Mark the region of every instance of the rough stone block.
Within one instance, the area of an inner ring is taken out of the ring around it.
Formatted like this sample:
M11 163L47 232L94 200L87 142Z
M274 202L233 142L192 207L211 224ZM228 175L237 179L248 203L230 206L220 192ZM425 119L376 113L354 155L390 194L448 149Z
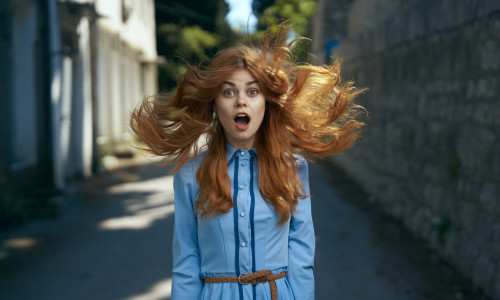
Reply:
M441 245L441 240L440 240L438 232L434 230L430 232L430 236L428 238L430 242L431 248L436 250L440 250L439 249Z
M385 211L395 216L402 216L406 224L415 234L428 239L437 250L448 258L467 276L473 278L478 285L500 298L500 146L500 54L500 0L421 0L406 2L389 17L374 24L363 33L350 38L340 46L350 58L346 78L353 78L371 89L359 101L370 111L370 119L361 142L349 155L349 168L376 198Z
M431 206L434 212L441 214L446 215L447 212L445 211L447 207L449 197L450 197L449 193L446 191L445 187L441 186L435 186L433 200Z
M426 29L426 24L425 20L427 19L427 10L422 6L415 6L409 11L408 20L407 18L408 26L408 34L409 38L413 39L418 38L424 36Z
M475 202L476 201L480 191L480 186L476 181L469 178L463 177L458 180L458 195L459 193L461 199Z
M457 236L456 231L452 229L445 235L444 240L444 252L445 258L449 261L453 261L457 259L457 250L458 246L457 241Z
M447 28L453 28L458 26L464 23L466 19L466 0L448 0L443 3L445 7L445 9L448 13L442 16L446 18L446 22Z
M481 255L476 261L474 265L473 274L473 278L474 284L480 287L485 290L488 294L492 294L492 287L493 277L495 274L495 264L485 255Z
M427 8L429 12L428 17L428 25L430 28L430 32L439 31L443 29L445 25L443 18L444 15L446 15L446 11L443 10L442 1L428 1L427 3L429 4L428 8Z
M494 297L499 298L500 298L500 262L496 264L496 274L493 283L493 293Z
M498 79L489 77L482 77L477 81L476 94L475 93L476 100L480 100L489 99L495 98L495 86L498 82Z
M496 100L498 101L492 101L489 106L489 107L492 112L494 122L493 123L493 127L496 128L500 128L500 101ZM499 87L497 91L498 95L500 95L500 82L498 83ZM495 152L498 153L500 152Z
M456 224L461 228L465 235L470 236L475 232L476 226L476 222L478 214L479 214L479 210L476 204L471 203L467 201L461 201L458 205L458 212L457 216L452 216L452 222Z
M465 239L460 241L458 251L458 258L456 262L458 267L461 272L465 274L470 274L472 277L473 271L474 263L480 252L477 246L471 243L471 239Z
M474 244L480 249L486 249L490 246L491 234L491 229L493 225L491 221L489 214L484 211L479 213L477 220L476 227L474 238Z
M486 128L477 126L468 126L463 128L459 135L457 152L464 169L472 174L479 173L486 173L490 172L490 163L492 159L491 151L496 135Z
M449 182L450 176L450 172L447 167L446 165L439 164L439 165L432 161L430 161L424 165L423 175L426 179L435 184L444 184L448 182Z
M486 41L482 44L480 49L481 57L481 65L484 70L498 70L500 67L500 55L498 55L500 52L500 45L498 40L493 40L491 39Z
M462 103L458 104L458 103L454 106L453 115L453 120L449 123L452 124L460 124L464 122L466 113L465 110L464 106Z
M482 1L477 1L479 5L478 8L478 14L479 16L484 17L491 13L495 11L500 10L500 1L494 0L480 0Z
M476 91L475 91L477 86L476 81L475 79L468 79L466 83L466 88L465 95L467 99L475 99L476 97Z
M494 260L500 261L500 223L498 223L492 227L490 231L490 238L489 243L490 241L490 247L492 250L492 255Z
M466 20L471 20L476 18L478 9L478 2L480 1L474 0L466 0Z
M491 105L488 101L484 101L482 102L477 104L473 116L474 121L481 125L485 126L489 126L493 125L495 121L494 118L494 110L491 109Z
M455 195L452 191L448 186L445 186L441 189L442 193L440 194L439 205L439 213L442 215L447 216L453 213L454 209L455 210L457 199Z
M439 217L430 209L426 207L422 209L422 213L419 226L418 232L420 236L426 239L430 238L431 234L435 229L435 224L437 221Z
M490 19L490 29L492 33L492 37L499 38L500 38L500 16L496 15Z
M499 152L500 154L500 141L497 141L494 146L493 153L497 153L493 156L491 168L492 168L492 175L496 178L500 178L500 155L498 155Z
M479 196L479 202L485 210L500 216L500 191L497 183L489 182L483 184Z
M423 217L423 210L419 207L418 207L412 212L410 212L410 214L407 218L407 225L412 231L416 233L418 230L422 221Z

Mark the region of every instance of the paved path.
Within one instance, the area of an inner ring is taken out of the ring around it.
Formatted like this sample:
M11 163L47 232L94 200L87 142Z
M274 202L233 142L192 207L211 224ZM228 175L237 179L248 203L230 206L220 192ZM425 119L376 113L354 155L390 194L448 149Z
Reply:
M0 233L0 299L7 300L35 299L40 300L127 299L146 300L169 299L171 278L171 237L173 226L173 205L172 178L166 168L148 165L125 168L106 175L96 177L76 185L79 197L60 219L38 221ZM451 269L445 265L420 242L414 240L394 222L374 212L365 202L366 196L338 170L327 163L316 163L310 167L311 193L313 197L313 211L317 240L316 268L315 266L317 299L361 300L396 299L485 299L470 292L470 286L459 279Z

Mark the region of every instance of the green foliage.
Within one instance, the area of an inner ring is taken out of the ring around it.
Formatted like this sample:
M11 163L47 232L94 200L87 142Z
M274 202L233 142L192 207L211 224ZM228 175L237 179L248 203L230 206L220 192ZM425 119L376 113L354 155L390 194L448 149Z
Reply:
M220 38L217 34L204 30L199 25L185 26L181 24L168 23L160 25L158 29L158 35L162 37L163 44L168 45L168 51L162 55L167 55L167 63L159 68L160 83L163 89L174 87L177 82L177 78L186 71L186 65L184 60L195 62L205 61L213 52L220 43Z
M175 52L187 59L199 59L203 60L207 58L207 52L214 49L218 44L220 39L218 35L202 29L199 25L189 26L183 26L180 24L166 23L168 24L162 24L158 29L159 34L163 36L165 44L174 46Z
M156 0L157 6L157 32L158 54L164 56L167 62L159 68L159 85L161 91L171 91L176 87L178 76L186 71L186 61L193 64L204 63L217 52L222 49L249 41L246 34L240 36L231 30L225 19L228 9L227 3L223 0ZM281 24L285 21L293 28L290 37L309 37L311 30L311 20L315 10L316 0L276 0L273 5L261 8L257 12L262 12L259 17L258 26L259 30L250 36L250 40L257 46L264 36L264 32L268 27L272 29L274 25ZM309 49L309 42L301 41L294 45L292 52L297 61L307 61Z
M316 0L276 0L274 4L264 9L258 20L258 30L251 37L251 41L258 41L263 39L266 29L271 31L276 30L277 26L286 22L292 29L289 35L289 40L300 36L308 38L311 36L311 21L316 8ZM297 62L305 62L308 60L310 49L310 42L303 40L294 43L292 50L292 54Z
M280 24L285 21L289 22L296 33L301 36L310 36L311 30L311 20L316 8L316 0L276 0L274 4L264 10L258 21L258 28L264 28L275 25Z
M205 30L211 32L218 32L218 26L220 26L220 20L224 21L224 17L228 9L227 3L223 0L155 0L156 16L157 26L166 23L183 24L186 26L199 25Z
M225 19L228 9L227 3L223 0L208 0L204 1L198 0L157 0L157 34L158 54L164 56L167 62L159 68L159 83L161 91L169 91L175 88L179 76L186 71L186 61L193 64L203 63L221 49L234 45L237 40L236 35L230 28Z

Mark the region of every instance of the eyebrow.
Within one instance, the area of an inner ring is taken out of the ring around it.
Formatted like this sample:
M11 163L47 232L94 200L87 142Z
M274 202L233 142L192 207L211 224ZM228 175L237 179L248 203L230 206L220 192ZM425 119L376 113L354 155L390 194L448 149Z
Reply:
M228 81L224 81L224 84L227 84L234 87L236 86L235 83ZM246 83L246 85L258 84L258 82L256 79L255 81L251 81Z

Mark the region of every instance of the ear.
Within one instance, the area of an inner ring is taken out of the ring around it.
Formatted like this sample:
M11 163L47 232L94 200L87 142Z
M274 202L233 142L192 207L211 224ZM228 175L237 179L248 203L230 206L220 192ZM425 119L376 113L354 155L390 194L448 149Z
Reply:
M211 107L211 113L214 120L217 119L218 119L216 106L215 103L215 98L212 102Z

